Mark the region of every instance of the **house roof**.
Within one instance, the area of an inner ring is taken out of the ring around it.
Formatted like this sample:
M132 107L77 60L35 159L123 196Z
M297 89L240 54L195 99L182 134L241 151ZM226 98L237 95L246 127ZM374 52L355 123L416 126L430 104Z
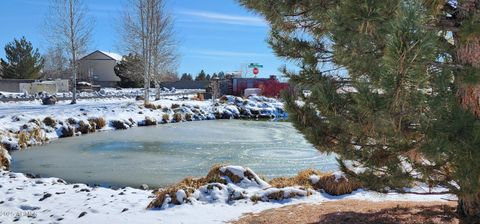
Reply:
M114 60L121 61L123 58L123 56L119 54L111 52L99 51L102 53L110 57L111 58L116 59Z
M98 50L97 50L93 52L81 57L80 60L82 60L91 55L98 52L99 53L100 53L112 59L113 60L117 61L121 61L123 57L123 56L120 55L120 54L109 52Z

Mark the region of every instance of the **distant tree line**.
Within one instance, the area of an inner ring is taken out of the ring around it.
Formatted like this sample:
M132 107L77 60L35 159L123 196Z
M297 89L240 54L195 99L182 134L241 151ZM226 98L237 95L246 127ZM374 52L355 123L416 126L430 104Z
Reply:
M144 87L144 82L143 71L142 60L140 56L136 54L131 53L128 55L124 56L122 60L114 68L114 72L121 80L118 84L119 87L126 88L139 88ZM177 73L170 71L166 71L159 79L160 82L170 82L179 80ZM154 82L150 83L150 87L155 87Z
M204 72L206 71L202 70L201 69L200 73L195 76L195 78L193 78L193 75L189 73L183 73L181 77L180 76L180 80L185 81L193 81L193 80L197 81L201 81L210 80L216 78L221 79L225 79L225 73L222 71L217 74L218 73L214 73L211 75Z

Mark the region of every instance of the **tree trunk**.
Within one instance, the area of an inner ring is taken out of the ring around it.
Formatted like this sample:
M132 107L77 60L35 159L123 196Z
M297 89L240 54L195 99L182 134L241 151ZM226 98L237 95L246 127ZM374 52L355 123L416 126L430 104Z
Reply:
M73 1L71 0L69 2L69 18L70 22L69 26L70 32L69 36L70 40L72 58L73 72L73 91L71 104L76 104L77 102L77 75L76 48L75 44L76 40L76 34L74 18L74 14Z
M474 37L463 43L459 40L455 41L458 43L457 51L457 59L461 64L466 65L472 66L480 68L480 37ZM461 105L466 109L472 112L476 117L480 118L480 86L478 83L474 84L462 83L459 89L458 96L459 94Z
M480 193L476 193L478 194L475 196L459 196L458 206L457 207L457 211L461 219L463 224L480 224Z
M159 81L155 81L156 93L155 101L156 100L160 100L161 96L161 90L160 83Z
M467 66L471 66L476 68L480 68L480 35L476 34L471 34L467 37L461 37L458 32L454 32L456 56L457 63ZM480 83L466 83L461 80L456 80L458 83L458 95L460 103L463 107L465 109L471 112L480 120ZM464 224L480 224L480 189L478 189L476 194L463 196L458 196L459 200L458 201L457 212ZM478 0L463 0L459 6L459 11L457 17L457 23L461 24L470 18L475 16L477 10ZM475 179L476 178L480 178L474 173L471 178Z

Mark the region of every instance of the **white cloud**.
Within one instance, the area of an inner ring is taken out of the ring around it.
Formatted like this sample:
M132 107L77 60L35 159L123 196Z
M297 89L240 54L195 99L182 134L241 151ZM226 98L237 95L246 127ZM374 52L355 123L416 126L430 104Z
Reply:
M265 20L259 17L249 16L238 16L218 13L205 11L201 11L181 10L183 11L179 11L179 14L196 17L197 18L199 18L213 22L228 24L234 25L255 26L259 26L263 27L267 26L267 24Z

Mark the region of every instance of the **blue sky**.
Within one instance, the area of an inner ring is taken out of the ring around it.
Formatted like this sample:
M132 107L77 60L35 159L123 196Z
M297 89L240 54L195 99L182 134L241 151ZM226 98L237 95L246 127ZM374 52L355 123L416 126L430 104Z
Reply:
M196 74L202 69L209 73L221 71L237 71L244 65L252 62L256 62L264 65L260 75L264 77L274 74L279 75L278 68L286 62L276 57L266 42L269 28L265 21L240 6L233 0L167 0L167 5L175 19L175 29L176 37L179 42L180 61L178 70L180 74L186 72ZM47 49L48 43L42 34L42 27L44 23L44 18L48 11L49 0L2 0L0 11L0 23L2 27L0 31L0 57L4 58L5 54L3 47L15 38L24 36L43 52ZM121 18L121 13L125 0L84 0L89 9L89 15L95 17L95 27L90 48L114 52L125 53L120 51L117 46L121 34L116 31Z

